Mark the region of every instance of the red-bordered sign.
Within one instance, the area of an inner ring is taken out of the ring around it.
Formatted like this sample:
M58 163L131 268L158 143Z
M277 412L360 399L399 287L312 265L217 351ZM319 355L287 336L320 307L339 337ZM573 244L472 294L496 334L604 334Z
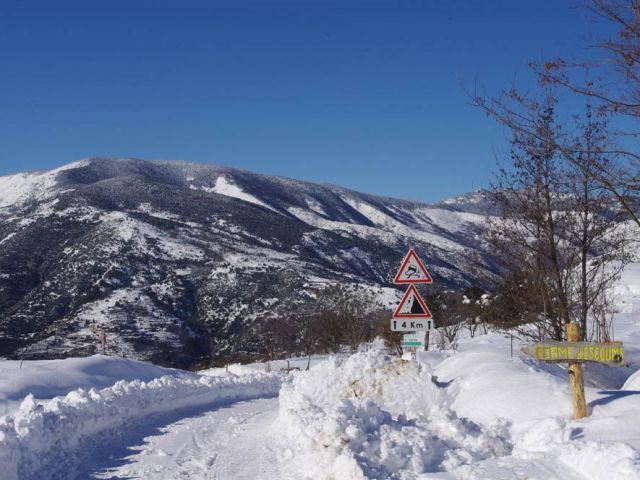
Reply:
M419 293L414 285L410 285L394 313L392 318L432 318L432 315Z
M404 259L400 268L393 281L394 285L395 284L433 283L433 281L429 273L420 259L417 255L414 249L410 249Z

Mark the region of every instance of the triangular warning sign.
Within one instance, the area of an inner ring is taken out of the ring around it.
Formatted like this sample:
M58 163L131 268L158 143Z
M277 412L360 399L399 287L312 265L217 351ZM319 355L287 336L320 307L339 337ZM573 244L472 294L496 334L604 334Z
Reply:
M403 261L401 266L392 283L399 284L428 283L432 283L432 278L421 261L414 250L410 249Z
M432 315L419 293L414 285L410 285L403 297L400 303L393 314L393 318L432 318Z

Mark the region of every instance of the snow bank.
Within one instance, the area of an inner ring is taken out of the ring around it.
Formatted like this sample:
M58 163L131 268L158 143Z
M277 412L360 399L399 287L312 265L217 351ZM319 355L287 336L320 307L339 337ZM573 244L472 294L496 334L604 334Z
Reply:
M456 354L420 353L418 362L395 359L376 351L360 353L344 359L332 358L306 372L294 373L292 381L281 388L279 426L284 435L285 459L294 471L292 478L319 479L417 479L438 478L474 480L485 479L542 478L572 480L611 478L630 480L640 478L640 436L636 420L640 415L640 393L637 388L638 375L631 377L623 390L586 389L591 416L576 422L572 417L567 372L560 366L537 362L516 352L510 356L510 340L499 333L462 341Z
M511 358L509 340L497 332L461 342L455 355L450 356L437 365L434 371L440 381L450 384L456 395L451 395L451 408L459 414L476 422L488 424L499 419L505 419L513 423L538 420L554 416L570 417L572 412L566 372L561 366L539 362L524 356L516 349L515 355Z
M579 421L572 420L572 415L567 371L560 366L536 361L517 352L512 358L510 354L509 339L500 334L490 334L461 342L457 353L446 358L433 369L440 384L447 385L447 398L445 402L459 417L466 418L485 428L503 422L505 439L512 447L510 454L494 459L487 459L476 465L465 465L455 470L455 478L483 478L504 479L517 478L513 472L526 472L529 478L598 479L603 478L640 479L640 434L634 421L640 414L640 395L634 395L634 376L628 380L625 391L585 388L591 416Z
M482 431L474 424L457 418L450 410L442 407L440 390L425 365L394 359L376 351L353 355L344 361L331 359L306 372L296 374L292 382L283 386L280 395L280 420L288 447L287 454L298 472L298 478L322 479L415 478L422 473L448 470L464 464L507 452L510 446L500 438L501 425Z
M69 358L62 360L38 360L14 361L10 360L0 361L0 414L6 414L17 408L25 397L29 394L40 400L48 399L65 394L78 388L102 388L110 386L121 380L137 380L148 381L167 375L179 377L195 377L195 375L184 371L159 367L150 363L100 355L84 358Z
M99 434L102 440L107 433L114 433L132 422L152 414L162 413L182 408L199 406L219 402L229 402L268 396L276 396L281 386L281 376L274 374L260 374L238 377L221 377L195 376L191 378L180 378L165 376L146 382L138 380L130 381L120 381L111 387L100 390L75 390L62 397L56 398L43 405L37 403L31 395L27 397L14 415L0 418L0 470L5 480L13 480L29 478L71 478L88 442L96 442Z
M639 370L629 377L625 383L622 388L622 390L625 390L640 391L640 370Z

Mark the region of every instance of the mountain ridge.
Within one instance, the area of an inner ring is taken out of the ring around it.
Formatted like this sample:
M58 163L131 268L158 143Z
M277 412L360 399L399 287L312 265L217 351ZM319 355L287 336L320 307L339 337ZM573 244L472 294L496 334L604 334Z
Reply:
M469 211L481 209L482 193L473 193L467 206L463 196L449 203L429 204L362 193L346 188L257 173L219 165L100 157L85 159L52 170L0 177L0 292L5 300L0 300L0 356L39 358L92 353L99 349L97 338L105 331L113 351L130 357L183 365L193 361L199 355L219 356L235 353L259 353L261 329L268 320L309 306L321 285L338 282L358 284L375 292L387 308L398 291L389 282L407 247L416 247L425 259L436 282L444 287L472 284L474 276L469 267L469 256L479 259L485 272L493 268L482 234L483 215Z
M444 208L455 205L455 200L461 200L465 204L464 199L476 195L485 196L487 191L481 188L459 195L432 202L418 200L363 192L350 187L346 187L330 182L316 182L309 180L302 180L287 176L254 172L244 168L230 167L222 164L212 163L202 163L185 160L148 160L135 157L87 157L61 166L48 169L37 169L0 175L0 179L5 179L11 177L38 175L54 172L58 172L81 165L85 162L94 162L98 161L113 162L121 161L128 162L138 162L173 165L209 167L220 170L263 177L269 180L290 181L296 183L323 187L359 195L364 195L383 200L398 202L406 202L412 204L420 204L430 207L439 206Z

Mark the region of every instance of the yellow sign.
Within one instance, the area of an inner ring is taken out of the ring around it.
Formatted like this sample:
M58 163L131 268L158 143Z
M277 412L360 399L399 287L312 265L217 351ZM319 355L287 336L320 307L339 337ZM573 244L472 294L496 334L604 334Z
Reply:
M561 342L549 341L547 342L541 342L530 345L522 349L523 352L528 354L539 360L550 362L596 362L617 365L622 364L624 357L624 351L622 342L597 343L593 342Z

